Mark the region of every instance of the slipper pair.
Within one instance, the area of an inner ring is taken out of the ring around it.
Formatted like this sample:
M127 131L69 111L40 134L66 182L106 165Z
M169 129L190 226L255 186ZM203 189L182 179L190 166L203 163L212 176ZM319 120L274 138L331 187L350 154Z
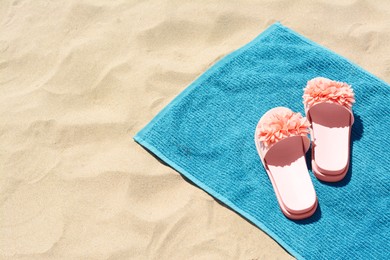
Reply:
M261 160L272 183L280 208L286 217L297 220L309 217L315 212L318 204L317 196L306 165L305 154L310 146L310 141L307 136L310 132L312 147L312 168L316 177L323 181L334 182L342 180L345 176L349 168L350 139L351 129L354 119L352 111L352 103L354 103L354 94L352 88L348 84L324 78L315 78L307 82L303 97L307 118L284 107L273 108L264 114L257 125L255 135L255 144Z

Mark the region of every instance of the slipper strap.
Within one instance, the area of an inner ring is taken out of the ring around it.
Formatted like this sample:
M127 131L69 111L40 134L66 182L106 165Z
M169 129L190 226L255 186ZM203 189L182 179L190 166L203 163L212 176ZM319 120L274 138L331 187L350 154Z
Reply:
M323 103L318 103L313 105L309 107L308 108L305 103L305 109L307 119L310 123L312 122L310 112L314 107L320 108L318 107L322 106L331 104L339 107L346 110L350 115L350 126L352 126L354 122L354 117L352 109L350 109L346 107L336 103L332 102L321 102Z
M307 152L310 146L310 140L307 135L303 136L298 135L294 136L290 136L283 139L267 147L262 143L264 142L259 141L259 150L260 156L263 161L264 162L266 162L268 152L272 149L274 149L280 144L286 140L290 138L301 138L303 147L305 153ZM264 164L264 165L268 165L265 163Z

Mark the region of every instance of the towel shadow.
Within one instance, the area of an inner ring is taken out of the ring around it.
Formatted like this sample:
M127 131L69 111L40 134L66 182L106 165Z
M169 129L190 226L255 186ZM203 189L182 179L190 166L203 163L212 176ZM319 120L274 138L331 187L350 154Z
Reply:
M135 139L135 143L136 142L146 151L152 156L159 162L164 165L169 167L176 171L178 170L176 170L164 161L153 152L146 147L140 143L138 143Z
M347 185L350 181L352 176L353 156L352 157L353 153L354 142L360 140L363 135L364 131L363 121L362 120L360 116L354 113L354 123L352 127L351 135L350 158L350 163L348 171L345 177L341 181L332 183L333 182L326 182L319 180L322 184L325 184L329 186L336 187L342 187ZM311 147L306 155L306 159L307 165L309 170L312 171L311 162Z
M157 160L164 165L167 166L172 169L176 172L187 182L191 185L196 186L194 187L200 188L199 186L187 177L162 160L155 154L147 148L141 145L145 150ZM246 221L252 225L257 228L260 228L257 226L251 221L239 213L235 211L230 207L223 202L216 198L206 191L202 189L204 191L208 194L220 205L225 208L229 210L232 210Z

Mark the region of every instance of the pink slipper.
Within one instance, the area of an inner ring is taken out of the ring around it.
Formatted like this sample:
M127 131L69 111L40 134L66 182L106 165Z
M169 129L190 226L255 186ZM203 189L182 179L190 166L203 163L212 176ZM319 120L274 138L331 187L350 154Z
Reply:
M260 120L256 128L255 137L256 148L273 186L279 205L283 213L290 219L303 219L311 216L315 211L317 207L317 199L315 191L306 166L305 155L310 145L310 140L307 138L309 122L298 113L294 113L290 109L283 107L277 107L266 112Z
M355 103L353 89L346 83L334 81L326 78L319 77L308 81L303 96L306 114L311 126L312 154L312 168L315 175L319 180L330 182L336 182L342 180L345 176L349 168L350 144L351 127L354 121L352 109L352 103Z

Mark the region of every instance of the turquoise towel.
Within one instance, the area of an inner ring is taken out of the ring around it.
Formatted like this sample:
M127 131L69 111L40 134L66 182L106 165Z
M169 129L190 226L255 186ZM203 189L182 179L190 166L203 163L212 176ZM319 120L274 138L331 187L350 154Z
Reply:
M134 137L136 141L211 195L222 202L266 232L295 257L302 259L390 259L390 205L389 201L390 143L390 89L389 85L342 57L322 47L278 23L273 25L247 45L227 56L209 69L177 97ZM291 221L284 217L279 208L269 179L259 159L253 139L256 124L264 112L273 107L286 106L303 114L302 93L307 81L318 76L326 77L351 84L355 90L356 102L354 106L355 120L352 131L352 153L350 169L345 179L341 182L333 184L323 183L312 177L319 201L319 208L311 218L301 221Z

